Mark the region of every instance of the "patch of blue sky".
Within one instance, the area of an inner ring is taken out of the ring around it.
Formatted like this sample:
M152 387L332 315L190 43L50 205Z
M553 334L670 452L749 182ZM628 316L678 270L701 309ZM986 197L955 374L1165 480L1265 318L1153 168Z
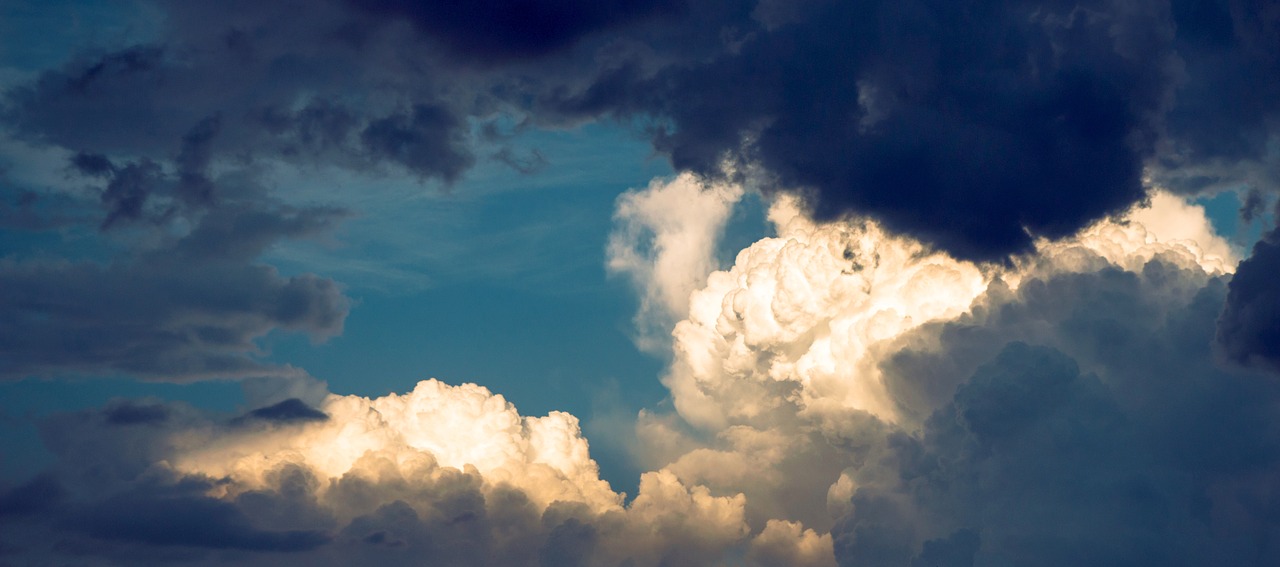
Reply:
M1251 248L1261 237L1264 232L1275 226L1276 220L1272 213L1274 201L1270 201L1263 207L1263 212L1248 222L1243 219L1241 213L1243 189L1236 191L1223 191L1211 196L1194 199L1194 203L1205 208L1206 214L1217 233L1227 239L1242 257L1247 257Z
M518 157L537 151L546 164L535 173L522 173L492 156L497 150L490 144L479 144L477 165L452 187L389 172L378 176L318 169L278 168L273 178L276 196L293 204L330 204L352 209L358 216L348 220L332 238L280 243L265 258L287 273L310 271L337 278L353 289L367 289L389 294L418 291L432 286L473 281L497 281L512 287L537 288L546 293L576 293L603 273L603 251L616 195L629 188L644 186L652 178L673 173L665 160L653 156L649 144L622 127L591 123L569 130L527 130L505 143Z

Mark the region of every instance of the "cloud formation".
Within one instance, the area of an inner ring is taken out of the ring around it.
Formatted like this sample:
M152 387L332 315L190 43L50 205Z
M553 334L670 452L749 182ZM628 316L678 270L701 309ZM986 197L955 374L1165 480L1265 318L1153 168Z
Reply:
M780 235L744 250L733 269L713 274L695 297L690 318L676 326L676 358L667 378L680 418L694 430L657 416L641 422L655 459L684 480L744 492L749 518L805 518L807 525L830 526L835 556L842 565L1146 564L1265 564L1274 559L1269 537L1247 543L1229 534L1274 530L1271 515L1236 505L1232 495L1265 494L1278 463L1269 429L1247 425L1272 419L1277 392L1273 379L1218 367L1211 352L1214 324L1224 300L1234 258L1227 243L1209 229L1202 209L1158 193L1149 208L1133 210L1123 221L1098 223L1070 240L1039 243L1039 253L1022 265L985 272L943 256L910 252L920 244L885 235L869 222L814 224L784 198L770 210ZM857 254L859 242L875 253L876 265ZM926 274L947 269L948 277L926 278ZM1240 412L1224 422L1221 412Z
M714 496L706 487L685 485L667 470L644 473L636 497L627 505L599 476L575 417L557 411L543 417L522 417L502 397L472 383L453 387L428 379L407 394L371 399L331 394L315 409L294 398L227 421L179 404L121 402L104 409L61 415L44 422L43 433L59 459L52 473L0 494L6 525L25 534L56 527L56 538L36 537L4 553L24 560L45 561L81 554L122 562L151 549L157 561L270 563L281 559L260 552L292 554L289 560L324 565L371 561L399 564L443 563L475 565L705 565L718 561L729 550L760 557L760 566L790 559L813 565L829 565L830 539L793 523L774 523L753 539L744 518L742 495Z
M718 187L735 187L748 176L764 192L798 191L820 222L852 215L959 259L1004 263L1016 254L1035 252L1037 239L1063 239L1146 198L1145 178L1184 193L1240 188L1270 192L1275 181L1276 75L1275 9L1265 2L1021 2L967 7L948 2L706 2L630 1L603 7L590 3L503 2L487 7L433 7L391 0L325 0L318 2L224 2L215 7L158 0L159 19L129 44L77 46L68 58L6 83L0 117L6 146L63 156L61 181L47 186L21 178L0 188L0 220L6 228L48 237L55 230L99 228L121 254L93 261L123 271L157 269L139 258L166 248L129 231L182 234L211 216L286 217L278 203L306 200L271 193L270 168L336 168L365 175L406 175L431 184L454 184L480 160L490 159L533 174L541 161L516 159L509 146L478 155L475 144L503 120L526 128L614 118L645 132L678 171L696 173ZM45 349L45 362L65 353L73 364L10 363L10 376L144 371L149 377L243 376L254 366L243 359L255 339L275 328L331 333L343 310L325 278L268 283L264 273L251 296L270 297L270 287L293 286L288 298L329 307L318 322L268 317L181 359L117 363ZM666 244L655 276L646 275L636 238L672 217L637 200L613 247L614 270L661 283L640 316L655 326L639 335L653 349L670 313L682 318L685 289L705 272L699 251ZM275 240L328 231L338 216L318 210L313 228L258 232ZM228 273L252 280L256 258L246 254ZM55 303L82 306L84 289L64 288ZM49 316L49 332L77 333L70 320ZM687 229L713 230L722 220L710 212ZM171 307L200 310L193 293ZM160 315L143 319L150 329L169 323ZM96 328L112 328L102 313L90 316ZM248 242L262 252L272 242ZM155 338L138 352L160 348Z
M279 555L315 564L448 562L453 564L578 565L896 565L1105 564L1268 565L1276 559L1269 502L1280 457L1271 427L1280 384L1256 373L1217 366L1213 353L1214 326L1231 291L1232 250L1209 228L1202 209L1157 193L1148 206L1091 227L1068 241L1040 241L1036 254L1013 266L980 268L887 233L869 219L824 223L810 219L796 198L777 198L769 212L778 234L755 243L690 295L688 318L676 324L668 383L675 412L643 412L638 425L650 465L630 502L601 479L575 417L561 412L530 418L484 387L423 380L412 392L373 398L329 394L313 403L287 397L230 419L177 404L133 400L49 419L42 433L59 461L45 476L3 490L4 522L28 537L9 556L42 561L75 552L120 562L144 554L164 561L267 563ZM112 522L116 510L139 509L137 522ZM709 211L721 211L722 201L708 198Z
M1275 276L1280 267L1280 229L1272 231L1254 245L1251 256L1240 263L1235 276L1228 285L1229 291L1224 309L1217 323L1217 343L1223 356L1234 363L1280 371L1280 284Z
M812 196L817 217L826 220L851 212L873 216L893 232L904 232L965 259L993 260L1032 248L1034 237L1062 238L1106 215L1122 212L1143 195L1142 164L1151 156L1180 70L1172 45L1174 32L1167 5L1155 1L1125 8L1110 2L1051 4L1023 2L963 7L947 2L812 2L787 7L771 2L737 5L674 35L667 57L681 47L689 57L653 72L640 62L608 68L592 86L560 102L563 107L655 113L671 123L658 129L655 145L670 153L675 167L716 175L725 159L766 168L782 187L804 189ZM690 36L710 27L724 30L723 43L709 47Z
M614 219L616 225L608 241L606 269L611 273L626 275L641 294L640 305L634 321L637 328L637 342L641 349L651 352L662 352L669 348L666 338L671 326L688 315L690 293L706 284L705 279L715 268L716 247L733 207L743 195L741 186L711 183L687 173L669 181L655 180L644 190L626 192L618 198Z
M648 349L670 342L669 405L642 412L636 425L647 467L631 500L602 481L576 417L560 412L531 418L480 385L421 381L411 392L371 398L314 392L314 383L270 393L236 417L154 400L125 400L44 420L40 434L57 461L38 477L0 486L1 560L23 562L308 564L609 565L1273 565L1279 562L1280 439L1276 434L1280 361L1280 236L1272 229L1243 261L1187 197L1248 189L1242 216L1254 218L1276 186L1280 87L1280 11L1273 2L1180 0L970 3L940 1L522 2L464 5L358 0L266 3L239 0L214 4L157 1L163 20L132 44L89 47L31 74L5 78L1 120L0 231L41 242L0 258L0 379L123 375L150 380L290 378L304 371L262 361L261 338L282 330L324 340L341 332L350 304L338 282L316 273L286 273L262 259L278 242L326 236L352 212L277 191L271 168L330 168L450 186L484 158L536 175L542 153L476 152L476 137L499 139L497 123L559 128L605 118L644 132L680 174L619 198L608 266L640 290L637 336ZM714 247L746 184L765 193L774 234L749 246L717 272Z

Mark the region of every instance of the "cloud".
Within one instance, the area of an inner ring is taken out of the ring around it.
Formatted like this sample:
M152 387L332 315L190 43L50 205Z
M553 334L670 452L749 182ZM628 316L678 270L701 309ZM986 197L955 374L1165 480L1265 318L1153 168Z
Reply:
M12 487L5 487L0 493L0 517L29 515L40 512L56 504L63 495L63 488L52 475L41 474L18 486Z
M638 345L644 350L656 353L667 349L667 336L672 325L687 315L690 294L705 283L706 276L715 269L716 246L733 207L744 193L741 186L709 183L689 174L683 174L669 181L654 180L646 189L627 192L618 197L614 219L615 225L608 242L606 267L611 274L626 275L641 294L640 306L635 318Z
M177 381L298 373L295 369L273 366L255 359L259 351L254 341L274 329L307 332L318 340L339 333L349 305L336 282L310 273L284 277L275 268L234 258L203 258L207 255L235 254L236 240L226 240L226 249L204 250L202 240L206 235L199 229L178 242L137 257L103 265L88 261L0 260L0 284L6 289L0 308L6 320L17 323L0 331L0 351L4 354L0 377L14 380L31 376L130 374L151 379ZM251 230L255 221L242 218L244 227Z
M928 333L938 341L933 348L920 346L899 355L914 362L890 373L898 380L943 380L957 375L953 396L928 418L921 433L890 438L882 455L856 472L852 511L835 530L837 556L847 565L873 554L888 554L903 559L930 552L929 541L943 543L960 529L976 534L981 543L964 548L971 564L1011 562L1049 565L1098 564L1269 564L1276 551L1265 537L1247 544L1235 535L1274 530L1274 517L1257 507L1240 507L1234 499L1269 493L1277 456L1274 434L1253 424L1273 420L1274 383L1216 369L1209 351L1213 323L1226 289L1218 278L1187 289L1179 278L1199 278L1156 259L1141 273L1108 271L1055 276L993 303L974 317L946 323Z
M585 36L655 16L669 15L677 11L681 3L670 0L634 0L605 4L588 1L563 2L527 1L448 5L424 4L399 0L350 0L351 4L373 15L392 20L405 19L429 37L437 40L451 53L461 58L490 62L543 56L569 47Z
M1158 194L1124 219L1100 222L1068 241L1040 241L1037 255L1010 266L983 270L888 233L869 220L815 223L792 198L776 199L769 212L778 234L755 243L691 295L689 316L678 324L669 374L675 413L642 413L639 437L652 443L637 495L629 502L601 479L575 417L561 412L530 418L484 387L423 380L411 392L374 398L330 394L305 403L282 390L249 419L214 416L180 404L121 403L47 419L41 432L57 459L43 483L9 490L5 502L54 486L63 495L47 508L20 507L24 545L7 553L24 560L58 559L70 550L118 561L152 550L156 560L270 562L277 552L310 564L383 563L643 565L840 565L1137 564L1271 564L1277 552L1267 536L1276 525L1270 504L1280 445L1270 426L1280 385L1251 372L1217 367L1211 352L1215 325L1231 287L1226 243L1206 228L1203 209ZM136 504L147 522L111 522L111 516ZM131 413L165 418L114 419Z
M1273 433L1254 424L1274 420L1275 384L1261 377L1220 369L1211 354L1212 332L1227 291L1226 276L1195 261L1197 248L1183 247L1130 255L1131 262L1100 262L1087 234L1076 244L1043 250L1046 265L1008 290L994 283L962 317L927 324L896 339L880 364L886 386L908 415L925 415L920 431L908 429L884 437L866 460L849 468L852 497L849 511L832 531L840 564L883 563L976 565L1014 563L1046 565L1111 564L1269 564L1276 552L1266 536L1246 544L1235 534L1273 531L1275 517L1257 507L1240 507L1233 498L1266 498L1278 462Z
M340 332L349 304L338 283L319 274L284 274L261 259L276 242L327 235L350 212L276 194L262 173L282 163L453 184L478 162L472 134L494 119L553 127L612 117L644 130L682 175L620 198L608 265L641 290L638 337L649 345L672 325L671 408L640 416L650 467L631 502L601 479L573 415L527 416L484 387L423 381L411 392L374 398L320 394L305 380L260 395L238 419L156 401L123 401L46 419L40 433L57 460L47 474L0 491L6 561L201 562L333 564L832 565L1276 564L1277 451L1275 315L1277 247L1272 233L1244 260L1213 232L1201 209L1151 187L1191 194L1231 189L1272 190L1276 175L1277 13L1271 2L1018 2L977 6L940 2L735 2L511 3L454 9L392 1L160 3L165 23L141 44L92 47L7 88L0 113L4 147L60 154L56 183L5 184L0 223L23 234L92 233L86 250L67 245L56 260L23 252L0 259L0 350L0 378L122 374L153 380L295 377L302 371L261 361L259 339L278 330L324 339ZM726 269L714 272L715 241L747 177L769 196L776 235L750 245ZM527 161L500 150L491 158L534 171L539 153Z
M829 534L819 534L812 530L806 530L799 523L777 520L771 520L760 534L752 540L748 556L757 564L762 566L814 566L834 566L832 546L832 542Z
M946 2L680 2L638 0L602 7L589 2L521 2L448 9L392 0L333 0L305 3L228 2L217 8L159 1L165 20L147 43L82 50L71 60L7 91L4 123L15 138L130 163L210 163L231 159L329 165L365 172L406 171L424 180L455 181L476 162L471 131L502 115L528 124L559 126L614 116L642 124L677 169L719 178L726 170L760 169L772 179L765 190L803 190L821 221L849 214L870 216L886 228L965 259L1002 261L1010 254L1031 252L1037 237L1063 238L1144 198L1144 176L1179 191L1216 191L1243 183L1266 191L1278 177L1273 147L1278 108L1274 14L1267 3L1175 1L1053 3L1017 2L966 11ZM196 175L183 193L194 199L206 189Z
M667 377L678 418L643 418L640 437L654 444L650 458L685 482L744 493L747 520L782 530L780 522L802 518L818 537L828 528L839 564L931 565L1141 563L1151 558L1172 564L1266 564L1274 552L1267 543L1245 544L1231 533L1269 533L1274 520L1259 508L1240 509L1227 494L1268 494L1277 456L1269 429L1251 425L1272 419L1276 385L1258 376L1217 367L1210 353L1214 324L1226 296L1235 254L1205 221L1204 210L1160 192L1119 220L1099 222L1070 240L1038 242L1038 253L1010 267L984 270L940 254L921 253L918 242L886 234L871 221L813 223L788 199L778 199L769 211L779 236L762 240L740 253L734 267L711 275L705 288L694 293L690 318L677 324L674 361Z
M778 525L753 538L743 516L743 496L712 494L707 487L686 485L668 470L644 473L637 496L628 504L600 478L574 417L556 411L543 417L522 417L503 398L475 385L450 386L428 379L408 393L375 398L329 395L317 409L330 416L328 420L222 419L180 404L163 405L169 418L100 427L121 413L121 405L50 417L41 429L57 461L48 475L3 493L5 525L31 536L21 548L5 551L18 561L46 562L73 554L119 561L148 554L152 562L233 560L249 564L278 562L280 553L290 554L288 560L328 566L373 561L389 564L439 563L487 565L708 565L750 547L763 558L814 558L830 548L830 541L796 524ZM67 494L51 506L35 507L25 504L53 493ZM21 526L7 519L21 513Z
M72 521L75 527L99 538L164 546L181 546L258 551L293 552L316 548L330 539L324 532L300 530L274 531L256 529L249 525L248 517L232 504L211 498L195 496L161 496L140 492L123 494L108 499L90 508Z
M775 3L692 13L718 19L688 23L655 49L677 62L653 71L638 61L604 67L595 83L550 104L562 109L654 114L662 118L654 144L670 154L676 169L715 175L725 160L758 166L775 176L779 187L807 190L820 220L851 213L871 216L893 232L907 234L965 259L992 260L1032 249L1035 236L1062 238L1105 216L1121 212L1143 196L1142 169L1154 147L1179 74L1168 7L1156 1L1123 8L1109 2L1057 5L1017 3L963 10L947 2L811 2L792 9L774 9ZM724 29L720 43L707 42L701 30Z
M1235 276L1228 285L1229 290L1223 312L1217 322L1216 342L1223 356L1233 363L1267 369L1280 373L1280 287L1275 276L1280 268L1280 231L1274 230L1254 245L1251 256L1240 263Z
M341 2L264 6L232 2L217 10L166 1L160 4L167 20L152 43L81 52L61 67L44 71L33 82L8 89L3 120L13 137L115 159L146 158L152 162L173 161L183 178L184 196L198 200L208 189L194 173L218 159L277 160L305 164L327 163L366 172L388 162L422 177L454 181L474 160L466 144L468 129L454 105L467 103L468 94L452 100L429 77L403 68L394 60L415 41L391 29L375 33L368 22L353 17Z
M8 292L0 302L0 313L21 325L0 331L0 379L71 375L94 376L126 374L147 379L173 381L294 374L302 371L259 362L256 341L275 329L307 333L317 341L340 333L349 304L337 282L311 273L284 276L258 258L280 240L312 238L330 231L351 212L324 205L290 206L266 195L266 189L245 171L216 171L213 148L224 136L224 121L216 115L201 120L179 137L177 155L170 164L144 157L127 161L85 151L70 155L67 176L88 187L36 194L35 205L46 209L59 201L44 202L51 195L87 212L100 206L98 221L86 212L75 224L96 224L103 252L62 248L66 258L8 256L0 260L0 281ZM151 60L140 55L120 61L124 72L141 72ZM90 73L93 77L112 72L109 65ZM55 224L34 229L76 229Z
M691 295L689 317L674 329L676 359L664 382L672 391L675 408L693 425L719 430L735 424L770 422L776 413L797 406L812 415L855 408L892 420L896 411L876 377L874 345L932 319L960 315L986 286L986 277L975 267L938 253L931 254L919 243L890 235L871 221L819 224L807 219L794 198L781 198L768 212L779 236L762 239L738 254L734 267L710 275L705 287Z
M245 417L269 421L287 423L291 422L324 421L330 418L327 414L309 406L299 398L290 398L276 404L256 409L249 412Z
M818 2L689 3L683 15L651 28L640 28L602 45L584 42L583 50L595 50L597 66L592 76L549 89L536 107L539 115L591 116L612 114L638 118L652 125L654 146L669 155L677 170L717 176L726 162L760 168L775 179L766 189L806 191L820 220L830 220L846 214L871 216L892 232L907 235L963 259L995 261L1033 249L1036 238L1065 238L1101 219L1120 214L1144 197L1146 179L1182 193L1250 187L1271 192L1279 178L1275 150L1278 107L1276 12L1267 2L1018 2L964 9L947 2Z
M1184 70L1175 105L1166 118L1169 142L1152 169L1159 183L1184 192L1235 189L1241 186L1274 193L1280 178L1280 162L1274 150L1280 118L1280 80L1279 15L1274 3L1245 1L1200 2L1179 0L1171 3L1171 12L1177 27L1176 45Z
M169 411L163 404L155 403L138 403L127 400L122 400L105 407L103 410L106 423L119 426L128 426L150 424L161 424L169 419Z

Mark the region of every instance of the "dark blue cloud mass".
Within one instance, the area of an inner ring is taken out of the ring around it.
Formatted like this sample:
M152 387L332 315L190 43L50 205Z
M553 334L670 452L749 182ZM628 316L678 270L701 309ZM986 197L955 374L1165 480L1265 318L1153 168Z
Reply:
M1269 565L1280 559L1276 491L1280 468L1280 431L1274 425L1280 385L1273 377L1218 368L1212 352L1214 326L1229 288L1220 278L1191 286L1183 271L1156 258L1139 274L1106 269L1097 273L1063 275L1031 283L1010 296L990 292L971 316L925 328L885 365L897 398L917 407L935 407L918 434L891 434L857 474L866 482L853 496L852 511L833 531L841 564L923 565L934 552L943 565Z
M325 421L330 417L324 412L311 407L298 398L290 398L275 404L253 410L243 417L267 421L286 423L292 422Z
M426 178L455 180L474 163L466 120L514 110L543 125L610 116L647 121L656 147L678 168L719 176L726 164L761 167L776 187L808 191L819 218L864 213L961 257L991 261L1028 250L1033 236L1061 237L1144 198L1144 174L1185 190L1216 189L1243 182L1271 191L1277 164L1272 147L1279 110L1275 12L1270 3L1195 0L1126 2L829 2L808 2L436 3L364 1L263 5L233 2L214 10L185 3L163 3L170 23L158 41L104 53L87 53L8 92L7 124L14 135L93 154L121 153L174 161L181 170L216 156L271 157L365 169L388 162ZM120 190L110 197L124 215L136 204L138 193ZM183 182L187 199L209 193L207 185Z
M1217 342L1221 353L1230 361L1237 364L1262 368L1280 372L1280 285L1277 281L1280 270L1280 231L1273 231L1255 244L1250 257L1241 262L1231 282L1225 307L1218 321Z
M436 2L418 2L411 0L349 0L351 4L371 14L389 20L408 21L426 35L442 43L451 53L465 60L491 62L513 59L534 58L570 47L585 36L623 26L634 21L660 15L670 15L678 11L683 3L679 0L620 0L616 2L524 0L506 0L480 3L455 0Z

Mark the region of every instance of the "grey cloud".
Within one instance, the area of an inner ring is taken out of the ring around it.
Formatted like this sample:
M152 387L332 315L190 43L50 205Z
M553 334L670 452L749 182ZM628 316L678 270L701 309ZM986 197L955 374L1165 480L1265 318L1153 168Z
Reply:
M162 404L156 403L137 403L127 400L121 400L104 408L105 422L112 425L123 426L154 424L161 424L169 419L169 409Z
M474 161L465 143L469 131L457 108L471 107L478 91L450 98L432 76L430 63L406 65L416 40L394 30L375 30L338 2L262 4L224 3L217 11L184 3L160 2L168 18L159 38L151 43L95 53L85 51L59 69L46 70L35 82L9 89L3 121L17 138L120 161L173 162L179 178L177 194L190 204L205 203L214 198L203 169L214 160L282 159L292 162L333 164L366 171L383 163L398 164L423 177L453 180ZM350 41L354 29L367 40Z
M210 416L183 405L163 406L174 418L147 428L98 426L120 412L121 403L106 408L55 416L41 425L48 445L59 457L52 470L24 484L0 492L0 528L24 533L24 545L4 551L12 561L46 563L73 559L114 563L213 564L228 561L251 565L268 565L286 561L318 565L378 564L383 565L571 565L589 555L596 516L570 504L556 504L541 513L521 491L508 487L482 491L483 481L475 471L432 468L427 476L413 479L351 474L324 483L305 468L286 465L267 473L267 484L226 499L206 495L229 480L179 474L157 464L172 456L187 435L211 435L210 442L235 433ZM348 519L337 518L332 510L339 510Z
M290 398L276 404L252 410L244 417L273 422L279 422L286 423L295 422L324 421L329 419L328 414L309 406L299 398Z
M1247 192L1239 210L1239 216L1244 222L1249 223L1260 217L1265 206L1264 198L1260 192L1255 189Z
M82 200L65 195L47 194L8 181L0 170L0 227L20 233L35 233L94 224L100 222L101 216L97 203L87 203Z
M960 529L947 537L924 542L920 555L913 559L912 567L973 567L975 555L980 546L980 538L977 533L971 530Z
M726 161L763 169L777 185L808 191L820 218L864 213L962 257L995 261L1029 249L1034 236L1063 237L1100 218L1120 212L1145 196L1144 169L1158 182L1190 191L1225 187L1241 179L1267 191L1280 179L1270 150L1278 118L1274 3L1227 0L1020 2L966 7L947 2L703 2L631 1L618 4L522 2L451 8L397 1L354 0L299 3L222 2L218 8L162 1L168 24L150 44L86 54L9 92L8 124L17 136L127 163L174 161L183 170L180 194L198 201L209 189L187 166L211 159L271 159L370 170L392 163L424 179L456 180L474 163L469 122L513 110L531 124L558 125L613 116L643 124L676 167L716 175ZM524 169L535 166L499 154L496 158ZM122 215L131 202L122 189Z
M191 495L158 496L148 491L139 491L109 498L70 520L75 527L97 538L166 546L182 546L276 552L296 552L315 548L328 542L331 537L321 531L301 530L270 531L252 527L247 516L231 504L215 499Z
M50 416L40 424L42 436L55 458L43 481L33 481L13 494L48 492L39 487L55 483L62 495L53 506L24 509L20 515L0 515L0 529L20 535L22 545L1 551L6 561L41 564L75 561L112 563L273 565L283 561L313 565L628 565L704 566L745 553L747 532L736 512L741 501L713 498L700 489L688 490L669 474L646 477L651 488L626 508L582 500L573 490L550 493L565 498L548 501L541 485L529 487L519 474L554 482L557 466L537 464L524 473L504 467L486 474L470 464L458 469L439 465L430 453L389 438L390 446L368 450L331 477L320 460L300 459L285 445L317 439L352 440L347 434L382 436L390 430L360 432L360 421L400 420L389 406L386 413L351 406L352 399L332 401L332 412L346 412L344 422L294 422L287 427L242 425L183 404L165 404L169 419L140 426L102 426L123 402L117 400L106 407ZM227 458L241 458L250 469L221 470ZM594 476L593 464L582 472Z
M4 318L15 323L0 331L0 375L7 379L68 374L98 375L124 372L151 379L181 381L217 377L238 377L298 372L257 361L258 347L253 342L275 328L307 333L318 340L339 333L349 305L336 282L310 273L284 277L272 267L253 262L265 247L282 238L301 238L330 226L344 214L333 210L279 208L272 212L255 209L220 208L208 213L190 234L169 244L103 265L89 261L7 260L0 262L0 283L6 291L0 302Z
M436 39L452 53L461 58L489 63L515 59L535 58L568 48L585 36L625 25L638 20L677 13L684 3L678 0L627 0L605 3L589 1L501 1L477 4L464 2L426 3L397 0L348 0L351 4L373 15L388 19L401 18L409 21L426 35Z
M1273 149L1280 131L1280 36L1280 8L1271 0L1176 0L1171 3L1177 30L1177 49L1185 70L1177 95L1177 103L1168 115L1168 142L1154 168L1157 180L1171 187L1186 191L1230 189L1243 185L1272 193L1280 186L1280 160Z
M1233 363L1267 369L1280 374L1280 231L1273 231L1254 245L1252 255L1240 263L1234 276L1228 286L1229 290L1224 308L1217 322L1216 344L1224 358Z
M80 152L71 157L70 169L88 181L105 183L100 192L102 238L113 238L124 250L103 260L7 259L0 261L0 281L8 292L0 300L0 314L17 325L0 330L0 376L10 379L34 376L128 374L149 379L181 381L299 373L295 370L258 362L256 340L274 329L304 332L319 340L339 333L349 305L336 282L310 273L285 277L257 259L280 240L309 238L327 232L351 213L331 206L285 206L264 195L265 190L252 179L232 172L215 178L209 175L212 146L221 134L221 119L214 115L184 134L172 174L163 164L144 158L119 164L103 154Z
M206 206L213 203L214 197L214 184L207 176L207 169L212 158L212 142L221 129L221 119L218 113L203 119L182 137L179 153L175 160L178 169L179 185L177 193L180 199L191 206Z
M1275 470L1280 470L1280 437L1273 426L1280 385L1254 374L1217 367L1212 352L1214 322L1229 291L1224 279L1200 276L1156 257L1138 274L1106 269L1093 273L1063 274L1025 282L1015 293L996 287L978 302L974 313L956 321L925 326L899 342L900 354L882 366L899 403L925 417L917 434L908 429L885 435L853 471L858 486L850 512L833 531L840 564L942 565L1268 565L1280 559L1274 534L1280 517L1271 512Z
M8 379L66 374L105 374L123 372L151 379L182 381L218 377L228 378L296 372L254 360L258 349L253 341L275 328L307 332L320 339L338 333L348 305L334 281L307 274L285 278L268 266L206 266L175 269L162 265L144 264L101 266L89 263L7 263L0 268L0 279L7 292L0 309L14 325L0 332L0 352L5 360L0 375Z
M64 493L62 486L52 474L40 474L30 480L17 486L0 488L0 518L7 516L27 516L42 512L55 505L62 497Z
M116 169L114 165L105 155L83 152L79 152L72 157L71 161L71 165L83 175L92 176L105 176L113 173Z
M336 166L367 173L401 168L423 178L454 182L473 163L464 111L482 108L480 90L459 88L429 72L438 62L420 60L413 32L376 24L340 2L262 4L232 1L215 7L159 1L165 22L138 45L78 46L72 59L4 91L0 122L8 138L36 147L60 148L72 155L66 171L68 185L86 183L98 201L76 193L6 185L0 218L6 227L36 232L97 227L116 254L87 260L7 259L0 261L0 316L17 323L0 330L0 375L7 379L35 376L126 374L147 379L183 381L301 373L295 369L260 362L256 340L275 329L304 332L319 340L338 334L349 306L336 281L313 274L283 276L259 257L280 240L307 238L327 232L350 213L325 206L288 207L257 177L263 163L280 161L303 166Z
M448 181L454 180L474 161L464 144L465 138L460 120L441 106L417 104L408 112L395 114L374 120L363 130L360 137L365 146L373 153L403 165L411 171L425 176L438 175Z
M108 212L101 225L102 230L110 229L122 220L136 220L143 216L145 206L152 193L164 182L160 165L146 159L136 163L132 163L112 172L110 181L101 196L102 203Z
M710 28L730 34L716 54L689 48L689 59L663 51L681 63L650 73L643 64L610 66L590 87L567 92L557 107L569 111L650 113L666 120L657 126L656 146L670 153L674 166L716 175L724 161L762 165L782 186L810 191L818 216L829 219L847 213L866 214L962 257L989 260L1029 249L1032 235L1062 237L1101 217L1122 211L1144 195L1140 173L1154 146L1177 73L1168 8L1160 2L1012 3L964 7L946 2L867 2L810 2L782 17L772 11L725 10L725 20L704 23L675 37L668 49L686 48Z
M651 126L655 147L669 154L675 167L716 175L726 160L739 166L762 166L778 185L808 191L818 216L868 215L961 257L988 261L1029 250L1033 236L1063 237L1098 219L1118 213L1145 196L1144 179L1190 193L1248 186L1274 192L1280 173L1274 149L1280 118L1275 2L1197 0L1105 2L1020 2L974 5L930 1L757 3L690 3L680 19L639 31L599 49L596 75L549 88L535 103L536 115L596 116L606 114L634 117Z

